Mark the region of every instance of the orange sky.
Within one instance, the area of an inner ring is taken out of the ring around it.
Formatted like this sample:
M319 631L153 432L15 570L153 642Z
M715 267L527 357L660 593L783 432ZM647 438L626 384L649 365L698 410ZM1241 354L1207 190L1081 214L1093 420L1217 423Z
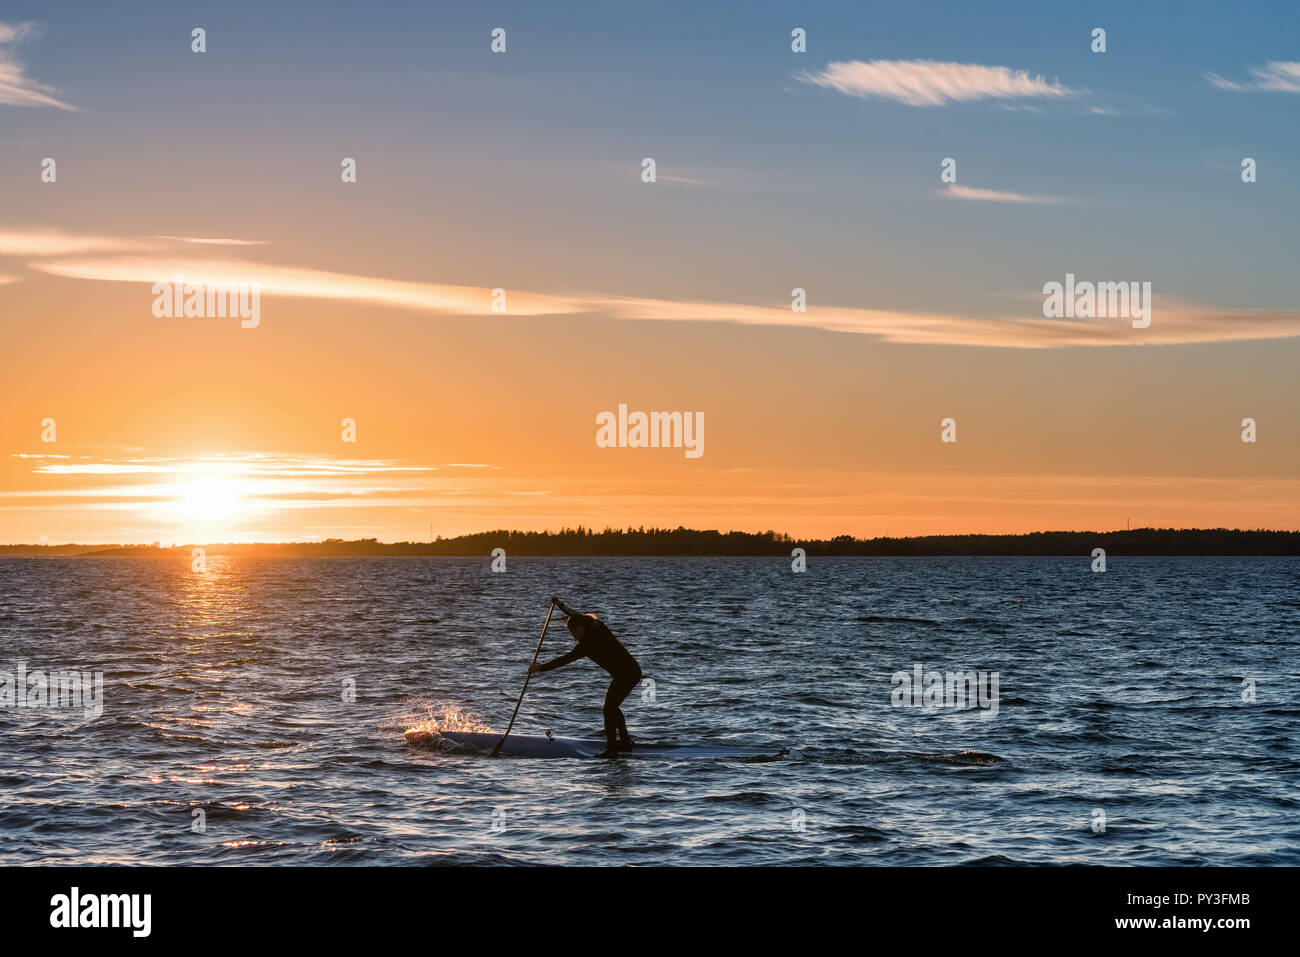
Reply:
M903 534L1138 526L1297 527L1297 452L1290 424L1289 355L1268 343L1020 349L882 343L872 337L783 328L570 317L440 316L346 302L267 297L255 330L226 319L154 319L147 285L38 278L0 288L21 348L5 352L0 514L5 541L195 541L370 537L405 541L504 526L525 529L638 524L781 530L804 536ZM633 409L704 412L704 455L692 460L679 449L598 448L595 415L624 401ZM1239 420L1249 413L1260 423L1261 442L1241 443ZM940 419L957 419L957 443L940 443ZM357 443L341 441L343 418L357 421ZM53 417L58 442L43 444L41 422Z
M633 27L521 14L510 55L493 57L473 15L411 10L411 31L342 8L245 28L217 23L213 51L199 56L166 18L127 19L92 10L0 31L3 217L0 221L0 542L192 542L374 537L404 541L503 527L664 525L859 536L1155 526L1300 527L1300 318L1294 303L1295 129L1286 95L1247 88L1267 27L1239 20L1212 30L1168 16L1134 28L1180 55L1159 68L1089 51L1012 17L990 31L939 31L920 13L889 39L875 17L821 30L807 57L788 51L789 25L756 11L723 49L713 33L642 16ZM1070 273L1091 281L1151 281L1154 321L1044 319L1042 286ZM625 403L633 410L701 413L705 451L598 447L596 417ZM152 285L175 277L258 283L260 320L155 316ZM1259 182L1245 185L1239 169L1246 148L1261 159ZM943 157L958 156L958 182L940 183ZM358 160L358 182L341 182L342 157ZM645 156L658 157L658 181L641 181ZM944 418L957 420L957 443L939 441ZM1258 442L1241 442L1243 418L1257 420ZM808 312L790 311L794 288L807 290ZM43 158L58 159L57 181L41 181ZM1183 60L1238 80L1214 83ZM342 441L344 418L356 420L358 442ZM491 311L493 288L506 290L505 313Z

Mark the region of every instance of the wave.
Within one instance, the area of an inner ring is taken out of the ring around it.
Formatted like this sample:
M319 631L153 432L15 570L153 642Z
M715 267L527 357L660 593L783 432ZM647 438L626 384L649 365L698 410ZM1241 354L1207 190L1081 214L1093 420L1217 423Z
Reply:
M807 749L800 752L800 757L807 762L837 765L859 765L913 763L984 766L1008 763L1005 759L996 755L975 750L966 750L942 752L866 751L858 751L851 749Z

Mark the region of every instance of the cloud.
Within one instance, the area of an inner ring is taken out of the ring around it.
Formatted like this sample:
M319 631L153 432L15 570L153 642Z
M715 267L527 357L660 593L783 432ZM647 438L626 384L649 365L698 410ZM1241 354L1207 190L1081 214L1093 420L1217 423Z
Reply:
M148 250L151 245L140 241L116 237L63 233L56 230L12 230L0 232L0 255L43 257L69 255L92 252L127 252Z
M1007 191L967 187L953 183L948 185L946 190L940 192L961 200L989 201L993 202L1035 204L1053 204L1065 202L1062 198L1049 196L1024 194Z
M799 79L852 96L890 99L912 106L938 106L958 101L1031 97L1068 97L1079 93L1056 82L1005 67L918 60L904 61L875 60L868 62L858 61L832 62L819 72L799 74Z
M120 253L157 251L166 248L165 244L141 239L84 234L71 234L52 229L0 230L0 256L54 257L90 253ZM151 239L202 245L243 246L267 245L267 241L223 238L203 238L160 235Z
M1135 330L1128 319L1054 320L1043 318L1041 294L1015 295L1024 304L1019 311L999 316L810 305L806 313L793 313L788 303L757 305L733 302L676 300L589 294L553 294L507 289L507 317L579 316L605 320L725 323L754 326L789 327L874 337L892 343L1041 349L1079 346L1160 345L1300 337L1300 312L1221 307L1179 301L1156 291L1152 325ZM132 254L40 259L27 263L30 269L72 279L145 283L172 282L179 273L187 283L258 283L262 295L357 301L451 317L492 317L493 291L487 288L397 280L227 259Z
M1155 294L1152 326L1134 330L1129 319L1068 320L1043 318L1041 294L1023 297L1030 304L1024 313L990 318L950 313L928 313L841 307L809 307L805 314L792 314L789 305L759 306L712 302L676 302L648 299L607 299L590 301L592 311L622 319L725 322L750 325L791 326L834 332L873 336L890 343L976 346L1039 349L1078 346L1157 345L1300 337L1300 312L1265 311L1214 307L1181 302Z
M55 97L57 89L38 82L26 75L25 66L16 56L12 48L38 35L33 22L17 24L0 23L0 104L34 107L47 106L73 111L77 108Z
M82 461L74 463L54 460L67 460L70 456L15 454L10 457L33 460L38 463L32 472L45 474L90 475L212 474L219 475L270 476L304 477L309 476L340 476L437 471L436 467L411 465L391 460L348 459L287 453L274 455L266 453L233 453L193 457L159 456L95 460L88 456L81 456Z
M1290 61L1270 61L1264 68L1250 67L1249 72L1254 79L1246 82L1230 81L1211 72L1205 74L1206 79L1213 85L1221 89L1233 91L1262 91L1300 93L1300 62Z
M192 244L211 245L245 246L266 245L269 241L253 240L245 240L229 238L212 238L186 237L166 235L160 235L153 238Z
M683 176L666 175L661 173L656 173L656 181L661 182L673 183L687 185L718 185L713 181Z
M234 260L212 260L153 255L44 260L28 263L30 267L49 274L76 279L149 283L170 282L179 274L187 284L258 284L262 295L351 300L452 315L492 315L493 291L487 288L404 281ZM506 305L509 314L526 316L583 312L582 302L569 297L507 290Z

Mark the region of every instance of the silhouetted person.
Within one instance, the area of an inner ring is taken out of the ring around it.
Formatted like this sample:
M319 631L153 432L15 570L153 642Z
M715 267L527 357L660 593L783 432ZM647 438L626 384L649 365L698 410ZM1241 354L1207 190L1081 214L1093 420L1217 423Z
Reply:
M619 750L631 750L632 743L620 705L642 678L642 671L636 659L594 614L582 614L567 606L557 597L551 600L567 617L566 623L569 631L578 642L573 650L546 663L531 665L529 674L553 670L584 657L588 658L608 672L612 679L606 694L603 710L607 749L599 757L614 757Z

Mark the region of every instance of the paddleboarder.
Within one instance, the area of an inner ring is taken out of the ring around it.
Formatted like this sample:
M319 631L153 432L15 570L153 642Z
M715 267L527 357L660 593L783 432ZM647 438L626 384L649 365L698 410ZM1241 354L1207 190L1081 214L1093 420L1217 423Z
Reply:
M556 597L551 600L566 617L566 625L578 644L571 651L543 664L533 664L528 671L530 675L555 669L582 658L588 658L609 673L612 679L606 694L603 710L607 749L599 757L615 757L619 751L630 750L633 746L620 705L641 679L642 672L638 662L603 622L591 613L583 614L571 608Z

